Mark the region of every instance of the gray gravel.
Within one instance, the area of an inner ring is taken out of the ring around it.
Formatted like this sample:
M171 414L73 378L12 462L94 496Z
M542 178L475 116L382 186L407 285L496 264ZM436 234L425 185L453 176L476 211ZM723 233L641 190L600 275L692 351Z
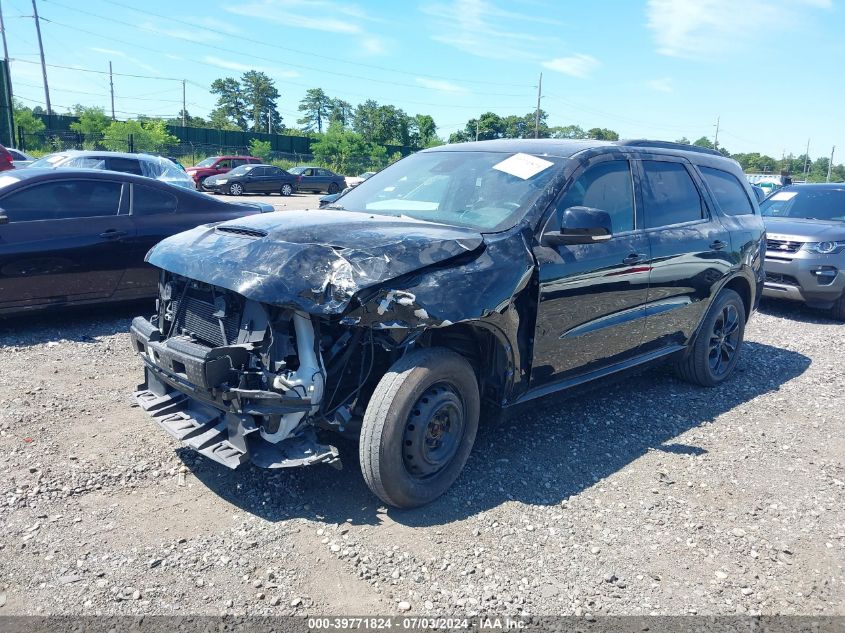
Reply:
M736 379L715 390L695 389L660 368L572 399L550 398L498 422L484 423L467 469L448 495L420 511L394 511L380 506L361 481L354 444L341 443L344 471L323 467L288 472L228 471L180 448L131 403L130 394L142 374L125 335L131 315L150 309L136 305L0 322L0 568L0 614L473 614L576 614L591 619L598 614L845 614L845 440L845 326L799 306L772 304L753 317Z

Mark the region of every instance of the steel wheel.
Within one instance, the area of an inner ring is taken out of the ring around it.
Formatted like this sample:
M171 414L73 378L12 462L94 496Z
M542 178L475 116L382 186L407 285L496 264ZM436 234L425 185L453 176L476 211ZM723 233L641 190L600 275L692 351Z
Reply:
M405 427L403 447L403 462L409 474L419 479L424 479L435 475L451 462L461 442L465 426L465 415L463 402L452 386L444 383L438 383L429 388L417 401L411 411Z
M738 348L740 339L740 314L734 305L729 304L724 306L716 319L710 336L708 360L711 370L715 376L722 376L731 365Z
M240 196L243 192L243 186L239 183L232 183L229 187L229 193L234 196Z

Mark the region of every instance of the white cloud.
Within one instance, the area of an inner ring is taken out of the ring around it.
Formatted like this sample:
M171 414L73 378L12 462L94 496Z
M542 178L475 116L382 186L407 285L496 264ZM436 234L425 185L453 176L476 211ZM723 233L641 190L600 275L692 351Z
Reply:
M674 92L673 82L671 78L659 78L647 82L647 86L656 91L666 93L670 93Z
M89 47L89 50L111 57L117 57L126 61L142 69L155 75L161 75L160 70L156 67L146 63L122 51L114 49L98 47Z
M366 18L366 14L355 6L345 5L327 0L266 0L244 4L232 4L225 7L226 11L235 14L283 24L287 27L346 34L358 34L363 32L360 21Z
M147 21L139 25L139 28L146 31L167 37L201 43L216 41L222 38L218 35L208 31L183 28L164 27L151 21Z
M437 91L455 94L467 94L468 92L466 88L448 81L428 79L428 78L417 77L415 81L420 85L426 88Z
M435 2L421 6L422 12L431 17L434 33L431 39L453 47L465 53L491 59L533 61L538 61L549 48L561 45L558 40L537 35L531 28L522 31L517 27L521 23L560 24L546 16L538 17L536 13L506 11L498 7L490 0L451 0L447 2Z
M296 71L273 67L259 66L237 62L232 60L220 58L212 55L208 55L203 58L205 63L229 70L233 70L239 72L247 72L253 70L260 71L272 76L288 78L293 78L301 75Z
M727 52L742 46L751 46L761 35L795 28L802 23L808 10L831 8L831 0L737 0L648 0L646 12L648 28L652 31L658 53L669 56L687 58L721 57Z
M361 42L361 48L367 55L381 55L387 52L385 44L379 37L369 36L363 38Z
M544 67L557 72L580 78L586 78L602 64L597 59L589 55L583 54L575 54L570 56L561 58L557 58L542 62Z

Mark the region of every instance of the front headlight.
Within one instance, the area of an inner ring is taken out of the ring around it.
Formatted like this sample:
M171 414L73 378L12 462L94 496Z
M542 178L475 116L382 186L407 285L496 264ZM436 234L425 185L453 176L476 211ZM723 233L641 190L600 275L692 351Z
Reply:
M802 250L820 254L837 254L845 250L845 241L826 241L822 242L808 242L803 245Z

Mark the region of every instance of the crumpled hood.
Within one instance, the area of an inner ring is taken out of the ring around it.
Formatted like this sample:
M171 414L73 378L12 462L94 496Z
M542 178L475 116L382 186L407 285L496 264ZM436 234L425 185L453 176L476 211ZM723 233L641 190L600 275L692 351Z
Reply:
M146 258L148 262L169 272L231 290L256 301L292 307L316 314L338 314L345 310L354 294L359 291L432 264L436 264L480 248L483 243L482 235L474 230L429 223L413 219L334 210L277 212L251 216L214 225L205 225L167 238L151 249Z
M805 242L840 241L845 241L845 223L840 222L794 218L770 217L763 217L768 237L774 239L790 239Z

